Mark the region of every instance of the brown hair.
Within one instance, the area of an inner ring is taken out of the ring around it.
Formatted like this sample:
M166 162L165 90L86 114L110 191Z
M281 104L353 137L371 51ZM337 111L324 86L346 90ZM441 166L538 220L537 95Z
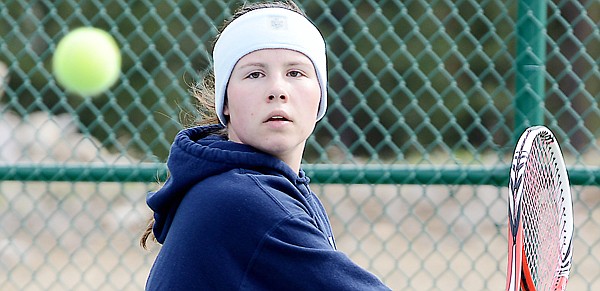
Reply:
M215 93L214 88L214 75L207 73L201 82L194 83L190 85L190 93L197 101L197 107L199 115L199 119L195 124L199 125L218 124L219 122L215 108L214 97ZM251 3L244 2L242 6L237 9L229 20L225 22L219 33L230 23L244 14L251 11L264 8L282 8L290 10L306 16L297 4L290 0L285 1L275 1ZM150 217L148 224L140 239L140 246L147 250L147 243L149 239L156 240L153 234L154 218ZM216 134L226 135L226 128ZM227 97L224 101L227 102ZM219 36L218 34L215 41Z

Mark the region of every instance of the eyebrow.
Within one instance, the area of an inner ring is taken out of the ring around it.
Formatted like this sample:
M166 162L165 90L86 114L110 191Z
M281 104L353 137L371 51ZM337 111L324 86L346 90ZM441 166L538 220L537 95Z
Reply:
M291 61L289 62L284 64L285 67L304 66L312 66L312 62L308 61L307 62L301 61ZM264 63L258 62L253 62L245 64L244 64L239 67L241 69L249 67L254 67L265 68L268 66Z
M267 66L263 63L246 63L248 64L244 64L239 67L241 69L249 67L258 67L263 68Z

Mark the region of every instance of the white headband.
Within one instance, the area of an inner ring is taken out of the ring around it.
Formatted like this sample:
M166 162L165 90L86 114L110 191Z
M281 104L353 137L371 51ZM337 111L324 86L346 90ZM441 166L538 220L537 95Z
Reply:
M214 47L213 54L215 85L215 109L221 124L226 125L226 119L223 111L227 86L230 76L235 65L241 58L249 53L262 49L290 49L304 54L311 60L315 68L321 91L321 99L317 116L318 121L325 115L327 104L327 82L326 51L324 39L319 31L307 18L300 14L284 8L260 8L246 13L229 23L220 35Z

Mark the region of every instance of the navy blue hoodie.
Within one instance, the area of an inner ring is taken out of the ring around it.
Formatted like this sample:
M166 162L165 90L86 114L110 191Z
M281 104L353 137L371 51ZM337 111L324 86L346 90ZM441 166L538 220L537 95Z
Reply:
M281 160L256 150L249 146L228 141L212 132L222 127L215 125L182 130L176 137L171 149L167 164L171 175L161 189L148 195L147 203L154 212L155 224L153 230L158 241L162 246L150 273L146 286L146 290L389 290L379 279L355 264L344 254L336 250L330 223L322 204L308 186L309 180L301 170L298 175Z

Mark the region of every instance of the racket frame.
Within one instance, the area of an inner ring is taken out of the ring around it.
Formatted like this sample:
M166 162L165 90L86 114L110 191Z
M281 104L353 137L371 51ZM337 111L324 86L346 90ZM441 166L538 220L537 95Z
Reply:
M553 290L565 290L572 262L572 248L573 222L572 201L568 176L560 147L552 132L544 126L531 126L520 137L515 148L510 170L509 183L508 212L508 250L506 291L528 290L536 290L524 249L524 234L522 217L523 185L528 157L534 141L538 135L544 135L544 140L549 146L559 172L559 184L563 191L561 196L563 216L561 239L561 263L559 268L556 272L556 279Z

